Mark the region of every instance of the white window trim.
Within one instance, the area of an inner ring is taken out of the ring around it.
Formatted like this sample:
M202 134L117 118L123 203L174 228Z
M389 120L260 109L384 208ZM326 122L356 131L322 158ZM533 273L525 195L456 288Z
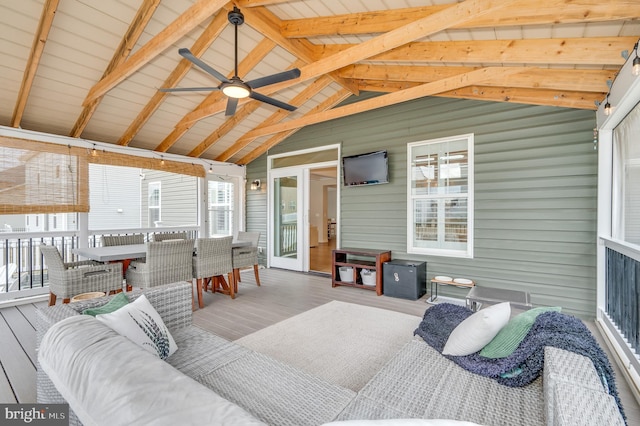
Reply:
M464 258L473 258L474 254L474 165L474 133L466 134L414 142L407 144L407 243L407 253L437 256ZM468 182L467 205L467 243L466 250L456 250L413 247L413 234L414 230L413 226L414 218L412 188L413 174L411 173L412 167L412 147L445 142L453 140L467 139L468 163Z

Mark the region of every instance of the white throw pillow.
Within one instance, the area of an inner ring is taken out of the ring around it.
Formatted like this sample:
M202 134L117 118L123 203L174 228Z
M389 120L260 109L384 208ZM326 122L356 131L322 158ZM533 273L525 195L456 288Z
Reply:
M510 302L504 302L480 310L461 322L451 333L442 352L443 355L462 356L468 355L479 351L491 341L497 334L508 322L510 318Z
M166 359L177 350L177 346L173 338L169 332L162 319L145 296L146 295L142 295L134 301L113 312L106 314L97 315L96 319L100 321L121 335L129 339L146 350L156 355L162 359Z
M478 424L466 421L453 420L447 419L382 419L378 420L358 420L336 421L324 424L323 426L480 426Z

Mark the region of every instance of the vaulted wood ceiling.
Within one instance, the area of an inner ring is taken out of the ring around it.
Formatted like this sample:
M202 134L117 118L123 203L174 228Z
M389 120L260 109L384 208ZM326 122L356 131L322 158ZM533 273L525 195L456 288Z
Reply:
M595 110L607 93L609 84L640 37L640 1L634 0L254 0L25 0L3 2L0 18L0 76L0 125L15 127L212 160L247 164L299 129L309 125L426 96L438 96ZM227 98L220 92L163 93L158 88L219 85L218 81L178 55L178 49L185 46L206 63L231 77L234 69L234 33L226 15L235 5L241 9L246 21L239 29L239 76L249 80L297 67L302 71L299 78L261 88L259 92L299 107L293 113L247 98L240 101L236 114L227 118L224 113ZM341 101L362 91L383 92L381 96L337 107Z

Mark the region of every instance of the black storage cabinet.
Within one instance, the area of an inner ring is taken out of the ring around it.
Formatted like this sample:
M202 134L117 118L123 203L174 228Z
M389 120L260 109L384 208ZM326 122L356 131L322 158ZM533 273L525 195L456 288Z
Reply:
M426 293L426 287L427 263L418 261L396 259L391 261L383 263L383 294L387 296L407 299L416 300Z

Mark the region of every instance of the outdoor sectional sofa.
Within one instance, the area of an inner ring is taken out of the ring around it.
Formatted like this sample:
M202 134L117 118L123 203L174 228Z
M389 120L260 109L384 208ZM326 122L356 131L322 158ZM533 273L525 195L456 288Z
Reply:
M320 425L328 422L357 419L397 419L401 418L454 419L486 425L623 425L624 421L613 398L605 392L589 359L573 353L548 347L545 351L544 375L525 387L511 388L463 369L418 338L409 341L358 393L317 378L303 371L219 337L192 324L192 286L186 283L177 283L131 293L131 300L144 293L174 337L178 350L165 361L145 350L92 317L79 314L83 309L107 303L108 297L64 305L43 308L38 315L38 357L37 390L39 403L70 403L71 424L185 425L206 424L244 425L259 424L290 425Z

